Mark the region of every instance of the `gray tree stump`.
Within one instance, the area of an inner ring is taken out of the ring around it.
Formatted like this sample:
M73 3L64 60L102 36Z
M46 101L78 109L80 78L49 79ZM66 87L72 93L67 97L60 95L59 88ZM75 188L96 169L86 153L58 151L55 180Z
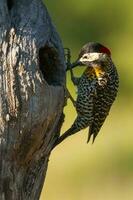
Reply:
M0 0L0 200L38 200L43 186L48 164L49 157L54 143L59 134L63 119L64 96L65 76L65 72L64 51L59 37L52 23L46 8L43 4L41 0L7 0Z

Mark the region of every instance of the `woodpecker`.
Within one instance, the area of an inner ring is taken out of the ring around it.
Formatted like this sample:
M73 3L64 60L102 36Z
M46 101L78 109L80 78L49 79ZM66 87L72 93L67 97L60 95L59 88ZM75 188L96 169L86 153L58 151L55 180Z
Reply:
M99 43L90 42L83 46L80 52L77 61L70 65L69 66L71 74L71 78L73 82L77 87L77 98L76 102L73 102L76 108L77 113L77 117L72 125L64 134L60 136L56 143L57 145L61 142L67 137L78 132L83 129L89 127L88 139L87 141L88 143L92 135L93 137L93 142L98 134L105 120L116 97L118 89L119 81L117 70L111 58L111 53L109 49ZM81 77L78 78L74 76L72 69L77 66L81 67L85 66L87 67Z

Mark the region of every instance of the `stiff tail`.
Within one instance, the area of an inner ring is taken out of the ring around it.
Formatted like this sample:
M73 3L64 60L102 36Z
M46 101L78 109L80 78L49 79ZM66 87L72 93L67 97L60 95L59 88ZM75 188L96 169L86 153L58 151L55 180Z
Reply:
M92 145L93 144L95 140L98 133L93 133L92 131L92 133L89 131L87 142L88 144L91 138L91 135L93 137L92 141Z
M91 136L93 136L92 143L93 144L102 126L105 120L105 118L106 117L102 118L98 121L94 121L91 125L89 129L88 137L87 144L90 140Z
M61 143L61 142L71 135L72 135L79 131L75 126L73 126L69 129L62 135L58 138L54 145L54 147Z
M92 144L93 144L100 130L101 126L95 126L95 127L91 125L89 129L88 137L87 144L90 140L92 135L93 138L92 139Z

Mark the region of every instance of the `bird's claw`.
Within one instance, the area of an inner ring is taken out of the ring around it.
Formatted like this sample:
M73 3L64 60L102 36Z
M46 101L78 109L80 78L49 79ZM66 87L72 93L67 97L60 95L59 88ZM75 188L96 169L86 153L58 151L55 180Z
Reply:
M64 48L65 55L65 59L67 68L67 70L70 70L71 68L71 52L69 48Z

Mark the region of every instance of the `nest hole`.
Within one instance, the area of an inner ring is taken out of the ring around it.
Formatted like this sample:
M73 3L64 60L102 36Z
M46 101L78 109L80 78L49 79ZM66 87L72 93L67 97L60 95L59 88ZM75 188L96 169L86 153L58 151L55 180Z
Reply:
M45 47L40 48L39 53L39 67L44 78L48 83L50 85L62 85L64 79L63 77L65 76L64 71L62 68L61 63L60 65L59 55L56 49L52 47L45 46Z

